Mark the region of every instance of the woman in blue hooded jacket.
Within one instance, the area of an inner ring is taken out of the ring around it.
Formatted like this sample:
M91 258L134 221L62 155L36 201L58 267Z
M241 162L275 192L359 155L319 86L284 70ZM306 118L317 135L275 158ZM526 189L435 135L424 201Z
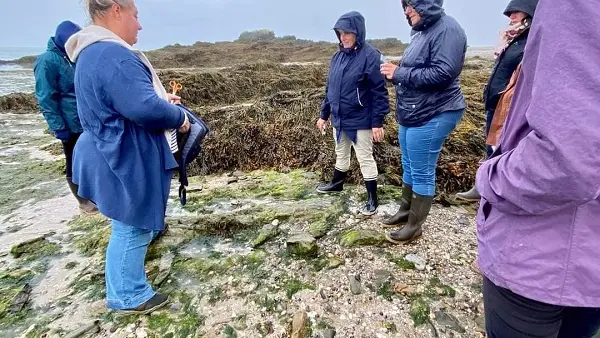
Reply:
M175 129L183 133L188 133L190 123L184 109L176 104L180 98L167 93L151 64L143 53L134 49L140 27L135 0L84 0L93 24L71 37L65 46L70 59L78 62L75 78L78 108L83 130L74 152L73 179L79 186L79 194L96 202L101 213L113 220L111 234L106 252L105 272L107 305L110 309L136 314L147 314L165 305L169 298L155 292L146 279L144 264L148 246L165 228L164 220L173 170L178 166L173 153L178 151Z
M322 105L320 117L316 127L324 132L327 121L330 117L334 132L336 163L332 181L318 186L317 191L323 193L341 192L350 166L351 149L354 148L362 173L368 195L367 202L360 212L365 215L373 215L378 208L377 193L377 166L373 156L373 141L381 142L384 136L383 125L384 119L389 111L389 100L385 79L379 68L381 56L380 52L366 41L365 18L359 12L350 12L340 17L333 28L340 42L339 49L332 58L326 88L326 95Z
M464 62L467 46L466 34L456 20L446 15L442 7L443 0L403 0L402 3L405 14L412 29L411 41L405 52L399 66L389 63L381 64L381 72L396 85L397 98L396 117L399 124L399 140L402 156L403 178L403 192L398 213L383 221L386 227L396 227L400 224L407 223L401 229L389 232L385 235L391 243L407 243L422 236L422 226L429 213L435 193L436 171L437 163L444 141L456 127L464 114L466 103L459 85L459 78Z

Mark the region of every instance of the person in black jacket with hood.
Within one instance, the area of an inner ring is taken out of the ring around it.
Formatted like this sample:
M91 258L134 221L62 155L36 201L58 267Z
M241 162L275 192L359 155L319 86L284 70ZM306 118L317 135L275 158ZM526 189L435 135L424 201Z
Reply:
M320 185L316 190L321 193L341 192L350 166L351 149L354 148L368 194L367 202L360 212L365 215L373 215L378 208L377 193L377 184L378 170L373 155L373 141L381 142L384 136L383 125L386 114L389 113L389 98L384 77L380 72L381 55L378 50L365 41L366 37L365 18L359 13L354 11L341 16L333 28L340 42L339 49L331 59L325 98L322 104L320 116L316 127L324 133L329 117L334 130L336 161L332 182Z
M411 41L403 55L400 67L390 63L381 64L381 71L396 87L397 104L396 115L399 125L399 140L402 156L403 182L403 191L398 212L383 222L385 226L399 229L385 233L387 238L391 243L408 243L422 236L422 227L430 211L435 192L437 162L444 142L460 121L467 106L459 85L459 76L463 67L467 46L467 38L463 29L455 19L445 14L442 4L444 0L402 0L404 12L412 28ZM403 223L407 223L402 227L398 226Z
M510 27L502 32L500 49L495 52L496 60L494 69L484 90L483 99L485 104L486 118L486 135L488 134L500 96L507 86L513 73L521 62L529 33L529 28L537 6L538 0L512 0L505 9L504 15L510 18ZM480 201L480 196L474 185L469 191L458 193L456 197L463 200L475 202ZM488 145L486 148L487 159L490 157L493 151L492 147Z

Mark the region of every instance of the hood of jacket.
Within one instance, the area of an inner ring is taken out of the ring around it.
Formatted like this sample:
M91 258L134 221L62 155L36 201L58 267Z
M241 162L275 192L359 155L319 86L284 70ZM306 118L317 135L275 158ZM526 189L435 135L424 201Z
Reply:
M96 25L91 25L71 36L65 45L65 49L68 56L75 63L77 59L82 51L87 47L94 43L102 41L107 42L113 42L121 45L133 51L133 47L119 37L111 31L103 27Z
M523 12L533 18L535 13L536 8L539 0L511 0L507 6L503 14L509 17L512 12L516 12L518 11Z
M53 52L58 54L62 56L66 56L65 52L58 47L54 39L54 37L50 37L47 43L47 51Z
M421 21L411 28L416 31L424 31L432 26L440 19L446 14L443 8L443 0L409 0L408 2L415 10L421 17ZM403 4L405 3L403 0Z
M355 34L357 38L357 46L359 47L364 45L366 38L366 31L365 20L363 16L359 12L353 11L341 16L338 20L333 28L340 42L341 49L342 48L340 36L337 30L341 30L345 32L350 32Z

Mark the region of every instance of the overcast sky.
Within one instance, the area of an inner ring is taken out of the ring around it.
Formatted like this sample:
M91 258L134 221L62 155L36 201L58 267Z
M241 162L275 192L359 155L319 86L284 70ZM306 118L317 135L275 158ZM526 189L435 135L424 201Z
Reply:
M335 41L335 36L331 29L338 17L347 11L356 10L366 16L367 38L395 37L407 42L410 30L402 11L400 0L307 0L297 1L275 0L138 0L139 17L143 27L137 47L145 50L158 48L172 43L191 44L197 41L222 41L236 39L242 31L265 28L273 29L278 36L291 34L301 38L316 40ZM0 0L2 10L0 14L0 47L45 47L48 37L52 35L57 24L66 19L85 25L88 21L80 0ZM486 46L495 45L499 30L507 24L507 19L502 14L508 0L445 0L445 11L456 18L467 32L469 46Z

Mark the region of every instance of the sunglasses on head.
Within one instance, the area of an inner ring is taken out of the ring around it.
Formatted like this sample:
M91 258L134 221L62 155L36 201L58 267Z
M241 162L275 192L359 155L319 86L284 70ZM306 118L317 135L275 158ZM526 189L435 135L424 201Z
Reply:
M412 5L410 1L411 0L402 0L402 6L406 8L407 7L412 7Z

